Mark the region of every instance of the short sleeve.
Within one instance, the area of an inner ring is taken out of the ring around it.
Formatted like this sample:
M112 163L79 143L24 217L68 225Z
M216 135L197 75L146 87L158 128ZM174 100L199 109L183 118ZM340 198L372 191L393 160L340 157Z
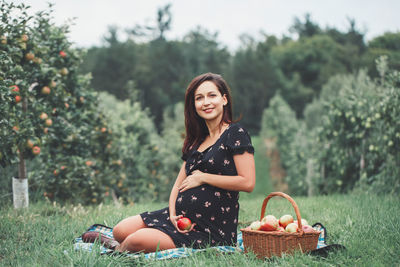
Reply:
M226 144L227 144L228 149L233 155L238 154L242 154L245 152L250 152L248 153L254 154L254 148L252 145L250 136L246 129L244 129L241 125L237 124L233 124L229 130L227 142Z
M181 157L181 158L183 161L187 161L188 155L188 153L183 153Z

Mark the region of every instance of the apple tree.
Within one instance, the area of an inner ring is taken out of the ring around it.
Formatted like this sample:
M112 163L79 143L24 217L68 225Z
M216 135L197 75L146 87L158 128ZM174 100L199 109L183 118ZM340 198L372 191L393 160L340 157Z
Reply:
M2 20L0 27L0 78L0 110L1 114L0 127L0 163L3 167L18 163L19 167L19 179L31 178L37 180L37 189L42 188L46 197L57 199L90 202L96 202L101 199L107 185L106 179L112 171L112 136L102 115L98 110L96 94L89 87L90 76L78 75L78 67L81 61L82 52L73 48L67 38L68 26L56 26L51 20L51 10L39 12L34 17L28 14L29 8L23 4L16 5L1 1ZM27 174L25 162L38 156L38 164Z

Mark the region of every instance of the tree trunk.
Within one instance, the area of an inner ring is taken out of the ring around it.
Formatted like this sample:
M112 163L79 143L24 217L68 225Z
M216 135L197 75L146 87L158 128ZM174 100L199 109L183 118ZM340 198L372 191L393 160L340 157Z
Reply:
M29 204L28 184L27 177L26 163L24 157L22 148L20 148L19 151L19 164L18 173L19 177L17 178L13 177L13 185L12 183L13 191L13 198L14 208L16 209L23 208L27 208ZM27 111L27 102L26 98L24 98L22 103L22 107L25 114Z

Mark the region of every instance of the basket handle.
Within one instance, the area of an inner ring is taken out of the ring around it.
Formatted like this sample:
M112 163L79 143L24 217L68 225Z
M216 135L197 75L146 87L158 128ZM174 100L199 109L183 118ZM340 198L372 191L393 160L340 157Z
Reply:
M271 198L275 196L279 196L284 198L288 200L292 205L294 208L296 214L298 225L298 231L300 235L303 235L304 232L303 231L301 221L301 217L300 212L298 206L294 200L288 195L282 192L272 192L264 199L261 211L261 214L260 221L264 218L265 214L266 207L268 202Z

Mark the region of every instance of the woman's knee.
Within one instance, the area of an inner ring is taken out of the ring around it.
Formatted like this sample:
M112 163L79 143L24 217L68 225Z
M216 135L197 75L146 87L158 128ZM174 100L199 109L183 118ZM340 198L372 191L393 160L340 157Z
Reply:
M155 229L149 228L141 229L132 234L127 237L121 245L120 250L125 251L137 252L142 251L146 253L155 251L158 249L163 250L168 249L175 248L175 245L170 237L166 234L161 231Z
M140 215L136 215L136 216L129 217L121 221L116 225L114 226L113 231L113 235L116 240L121 243L123 241L130 235L140 229L146 227Z

